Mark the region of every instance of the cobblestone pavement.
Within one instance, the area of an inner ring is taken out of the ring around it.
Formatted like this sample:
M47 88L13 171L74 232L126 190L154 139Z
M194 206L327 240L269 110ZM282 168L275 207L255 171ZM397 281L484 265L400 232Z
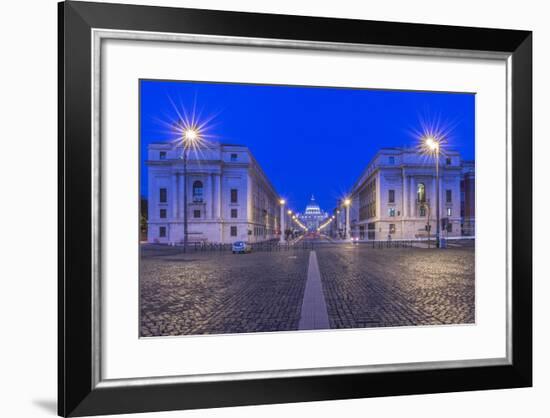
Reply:
M379 327L394 326L474 323L475 319L474 248L455 248L442 250L409 248L374 249L359 245L341 245L317 249L317 253L331 328Z
M141 309L141 336L154 336L212 334L291 330L298 329L308 267L310 250L295 250L275 252L254 252L250 254L234 255L229 252L204 251L182 254L181 249L162 246L143 246L140 265ZM316 247L321 280L331 328L346 328L473 323L475 318L474 248L450 248L443 250L412 248L391 248L375 249L362 245L340 244L324 244Z
M233 254L229 252L202 252L182 254L181 249L166 247L150 247L142 251L140 266L141 322L140 331L142 336L155 336L235 333L265 331L295 330L298 326L307 273L309 251L262 252L247 254Z

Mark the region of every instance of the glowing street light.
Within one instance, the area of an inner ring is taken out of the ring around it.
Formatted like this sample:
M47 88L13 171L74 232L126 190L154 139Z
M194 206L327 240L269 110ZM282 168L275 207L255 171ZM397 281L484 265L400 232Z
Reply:
M188 243L188 220L187 185L188 181L187 170L187 162L189 149L196 148L202 139L201 133L200 129L188 125L181 130L181 143L183 147L183 165L184 187L184 200L183 204L184 208L183 212L184 230L184 251L185 253ZM179 124L176 129L182 129Z
M430 135L423 138L422 143L425 153L434 156L435 160L436 168L436 248L440 248L440 198L439 169L439 159L441 144L441 140Z
M197 140L200 136L200 135L199 131L195 128L185 128L183 134L184 139L187 143L191 143Z

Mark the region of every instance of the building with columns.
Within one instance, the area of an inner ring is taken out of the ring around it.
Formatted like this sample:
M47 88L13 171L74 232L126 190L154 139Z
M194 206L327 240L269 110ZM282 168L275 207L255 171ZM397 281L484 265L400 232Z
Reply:
M306 227L310 231L315 231L321 224L324 221L328 218L328 213L323 211L315 200L313 194L310 201L306 206L304 213L298 213L297 216L300 220Z
M432 237L436 230L436 180L435 159L421 154L415 150L399 148L385 148L378 152L355 183L350 194L350 228L352 236L370 240L403 239L411 239L427 237L430 229ZM464 235L475 236L475 210L473 198L475 191L475 175L473 162L464 162L457 151L449 151L440 156L439 168L441 237L454 237ZM466 205L464 199L467 194L469 200Z
M231 243L237 241L258 242L278 238L280 233L280 213L279 196L248 148L240 145L216 144L193 151L189 151L187 162L187 179L184 175L183 155L181 147L168 143L155 143L148 146L147 164L148 168L148 220L147 239L149 243L164 243L175 244L182 243L184 239L184 211L187 210L188 228L188 242ZM184 207L184 182L187 182L187 208Z

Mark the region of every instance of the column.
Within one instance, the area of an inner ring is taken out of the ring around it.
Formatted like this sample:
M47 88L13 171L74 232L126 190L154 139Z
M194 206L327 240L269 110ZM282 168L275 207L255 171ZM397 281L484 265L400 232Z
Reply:
M182 181L181 180L181 173L177 172L176 175L176 187L174 191L175 192L176 210L174 217L178 220L181 216L181 207L182 205L180 201L181 195L180 189Z
M210 192L210 203L211 215L211 219L216 219L216 207L215 180L215 175L213 172L210 176L210 183L211 187Z
M416 215L415 211L416 205L415 200L415 191L416 193L414 186L413 177L409 175L408 180L408 209L409 217L415 217Z
M205 197L207 203L204 205L205 209L205 219L211 219L213 216L212 206L211 202L212 200L207 198L207 194L208 193L204 192L204 199ZM213 185L212 176L207 174L206 177L207 189L210 193L210 196L214 195L211 191L213 187Z
M221 174L216 173L214 181L215 188L214 199L216 208L215 209L215 217L218 221L219 231L220 242L224 242L224 237L223 224L222 215L221 217L222 212L221 185Z
M184 183L186 179L183 174L180 171L179 176L179 188L178 192L179 210L179 220L182 220L183 218L184 209L183 200L184 187Z
M432 218L435 219L437 215L436 210L437 205L436 184L436 179L435 174L432 178L432 189L430 194L431 198L430 205L432 215L433 214Z
M221 175L219 174L215 174L215 191L216 212L215 214L216 218L221 219L222 217L222 203L221 182Z
M408 206L409 202L408 195L408 178L403 171L402 178L402 204L403 218L405 218L409 216L408 212Z

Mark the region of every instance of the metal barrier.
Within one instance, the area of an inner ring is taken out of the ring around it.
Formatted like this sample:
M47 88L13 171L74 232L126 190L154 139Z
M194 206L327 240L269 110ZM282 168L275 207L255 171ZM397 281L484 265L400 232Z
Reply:
M294 250L307 250L312 249L316 246L313 242L285 243L280 243L280 240L274 240L252 243L248 243L252 250L252 252L274 252ZM226 251L232 251L232 244L228 243L225 244L219 243L193 242L188 244L187 249L189 251L199 252L210 251L217 251L221 252Z
M373 240L371 241L366 241L366 243L370 243L373 248L412 248L414 240Z

